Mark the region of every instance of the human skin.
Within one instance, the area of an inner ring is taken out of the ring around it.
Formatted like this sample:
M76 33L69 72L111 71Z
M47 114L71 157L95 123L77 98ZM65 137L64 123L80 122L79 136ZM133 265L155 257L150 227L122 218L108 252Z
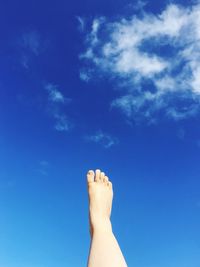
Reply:
M113 233L112 228L111 220L110 219L112 207L113 193L112 183L110 182L108 177L104 173L97 169L95 172L92 170L88 171L87 175L87 179L89 200L89 214L90 226L91 242L88 263L87 267L127 267L127 265L124 258L118 243Z

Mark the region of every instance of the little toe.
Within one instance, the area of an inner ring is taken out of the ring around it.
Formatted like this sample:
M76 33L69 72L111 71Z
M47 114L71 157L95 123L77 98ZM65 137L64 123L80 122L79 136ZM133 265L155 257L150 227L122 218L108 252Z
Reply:
M87 174L87 179L88 183L94 182L94 175L95 175L93 170L89 170Z
M108 185L108 186L111 190L112 188L112 184L109 180Z
M95 180L96 182L100 182L100 176L101 172L98 168L95 173Z

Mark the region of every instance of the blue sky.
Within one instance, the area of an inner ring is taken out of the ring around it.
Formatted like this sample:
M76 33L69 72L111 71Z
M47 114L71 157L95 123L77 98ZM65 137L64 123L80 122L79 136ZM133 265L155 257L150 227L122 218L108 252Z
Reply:
M200 29L200 6L198 2L186 1L173 2L161 1L90 1L21 1L1 1L0 16L1 39L0 46L0 230L0 267L45 267L86 266L89 244L87 196L85 174L88 169L101 168L110 177L114 185L113 227L129 266L146 267L200 267L200 234L199 230L200 218L200 127L199 123L200 113Z

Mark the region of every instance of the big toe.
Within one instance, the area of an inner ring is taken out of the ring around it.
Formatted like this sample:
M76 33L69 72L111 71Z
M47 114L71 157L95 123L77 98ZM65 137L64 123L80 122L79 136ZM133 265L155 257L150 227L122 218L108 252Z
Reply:
M95 175L93 170L89 170L87 174L87 179L88 183L94 182L94 175Z

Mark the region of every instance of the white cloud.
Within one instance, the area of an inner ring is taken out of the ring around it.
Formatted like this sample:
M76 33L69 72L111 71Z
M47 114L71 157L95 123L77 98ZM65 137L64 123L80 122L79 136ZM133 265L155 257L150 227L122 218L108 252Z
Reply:
M81 70L80 73L80 79L85 82L88 82L91 78L91 73L89 71L85 70Z
M144 77L149 78L156 74L157 73L159 73L163 71L167 68L167 64L165 61L158 57L154 55L155 56L149 56L148 54L139 52L139 51L131 49L127 49L122 52L121 53L118 57L118 61L114 63L114 68L113 70L121 75L125 75L130 74L135 72L140 74L141 78Z
M167 111L167 115L174 118L174 120L182 120L189 117L194 117L199 111L199 104L197 105L194 104L194 105L188 107L184 107L184 108L179 110L175 107L169 107Z
M115 138L107 134L102 132L103 131L99 131L97 132L93 135L89 135L85 137L85 140L88 141L100 144L105 148L109 148L118 143L118 140Z
M83 17L77 16L76 16L77 21L78 19L79 27L79 31L82 32L85 30L85 19Z
M147 2L146 1L138 0L137 2L132 4L133 11L134 10L143 10L144 8L147 4Z
M90 35L88 36L92 45L96 45L97 44L99 40L98 41L98 37L97 35L99 30L101 26L104 21L104 18L102 17L99 18L94 20L92 25L92 29Z
M146 118L150 119L155 116L158 112L162 112L165 116L173 118L176 120L183 119L196 115L200 110L200 69L199 65L200 59L200 4L195 4L189 7L185 7L174 4L170 4L159 14L143 13L143 16L122 17L110 22L106 17L97 18L93 21L92 28L86 39L87 49L79 58L86 60L93 64L93 74L95 69L116 80L121 87L124 86L124 93L118 98L111 103L112 107L120 108L130 119Z
M66 99L63 95L58 89L58 86L50 83L46 85L45 88L48 92L49 96L49 100L53 102L61 103L65 103Z
M66 116L67 115L62 114L58 114L54 116L56 120L55 129L58 131L68 131L70 130L72 126L70 121L69 120Z
M48 93L48 110L50 115L54 118L55 122L54 128L58 131L68 131L72 128L72 124L66 115L64 109L63 111L63 107L71 102L71 99L64 96L58 88L58 86L51 83L49 83L45 85L45 89Z

